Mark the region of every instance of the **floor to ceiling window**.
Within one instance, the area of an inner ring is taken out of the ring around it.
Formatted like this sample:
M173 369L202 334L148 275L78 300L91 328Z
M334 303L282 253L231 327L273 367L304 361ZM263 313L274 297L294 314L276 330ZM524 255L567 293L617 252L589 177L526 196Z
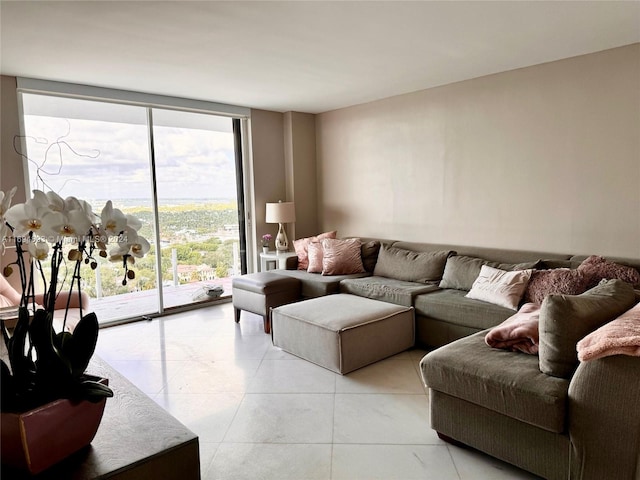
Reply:
M112 200L115 207L142 220L141 234L151 243L150 252L135 264L136 277L123 286L120 266L99 258L97 270L83 269L83 290L93 298L91 306L103 324L130 318L154 315L173 308L212 300L207 293L222 288L225 296L230 294L230 277L242 272L244 233L240 227L243 216L241 178L237 176L239 156L237 149L239 132L232 117L162 108L29 93L21 93L25 137L15 146L26 158L29 187L55 191L63 197L71 195L87 200L98 215L107 200Z

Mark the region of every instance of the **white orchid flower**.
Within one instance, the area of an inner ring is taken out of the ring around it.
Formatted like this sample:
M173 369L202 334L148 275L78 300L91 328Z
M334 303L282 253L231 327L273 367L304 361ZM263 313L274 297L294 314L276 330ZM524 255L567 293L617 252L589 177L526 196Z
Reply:
M87 239L89 241L95 244L95 245L99 250L106 251L106 246L108 243L108 238L106 233L100 225L92 225L91 237Z
M87 201L83 200L78 200L79 205L81 210L83 210L88 217L93 221L97 216L93 213L93 209L92 207Z
M106 204L101 213L101 227L109 236L117 236L127 227L127 217L118 209L114 208L110 199Z
M34 242L29 242L27 245L27 250L31 256L33 258L41 261L45 260L48 256L49 249L49 245L45 241L41 240L38 240Z
M64 201L64 210L66 211L77 210L81 210L82 208L80 201L75 197L71 196L68 196Z
M43 218L52 212L48 208L40 206L35 201L29 200L21 204L17 204L7 210L5 216L5 220L14 230L14 235L21 237L25 237L31 232L38 235L43 235Z
M80 239L86 235L90 230L92 225L90 220L83 210L72 210L64 213L56 212L50 212L43 217L45 232L49 232L57 239L54 241L60 241L62 237L72 237Z
M142 258L148 253L150 249L150 245L148 241L142 236L138 235L138 237L135 243L131 244L130 253L133 256L137 258Z
M3 223L0 223L0 243L4 249L4 244L7 239L11 236L11 231L9 227L5 224L4 219L0 219ZM3 252L5 250L2 250L2 254Z
M115 263L121 263L123 260L123 255L118 253L112 253L110 250L108 260Z
M12 199L18 187L14 187L6 193L0 190L0 220L4 220L4 216L9 209L11 204ZM4 221L1 222L4 223Z
M46 193L40 190L33 190L33 201L40 207L44 207L50 210L57 212L65 212L65 202L56 192L50 191Z
M126 216L127 224L127 226L135 230L136 232L139 231L142 226L142 221L132 215L128 214Z
M134 230L127 226L123 234L118 237L117 245L110 249L109 256L111 261L117 261L122 260L125 255L137 258L142 258L150 251L150 244L145 238L137 234Z
M138 235L136 231L126 225L123 230L117 237L115 241L115 246L112 247L109 252L110 256L121 256L129 254L131 247L138 239Z

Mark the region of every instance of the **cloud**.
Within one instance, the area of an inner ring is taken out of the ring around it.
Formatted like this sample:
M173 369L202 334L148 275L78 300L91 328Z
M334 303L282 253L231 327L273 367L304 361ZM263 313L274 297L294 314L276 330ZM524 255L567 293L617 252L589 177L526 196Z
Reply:
M150 162L146 126L142 125L81 119L66 119L28 115L24 117L27 136L25 141L30 162L29 166L32 188L43 188L42 181L37 180L38 167L40 175L46 184L45 190L52 189L64 196L73 195L84 198L118 199L131 198L151 198ZM235 198L236 191L234 142L233 133L188 128L166 127L158 126L154 130L158 191L164 199L181 198Z

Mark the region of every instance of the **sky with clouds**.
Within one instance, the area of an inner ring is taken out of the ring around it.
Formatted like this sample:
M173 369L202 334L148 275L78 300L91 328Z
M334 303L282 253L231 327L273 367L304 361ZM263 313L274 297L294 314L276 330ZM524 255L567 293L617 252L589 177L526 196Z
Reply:
M61 118L29 113L36 111L31 102L25 110L25 146L29 157L30 187L55 191L64 197L71 195L88 200L107 199L149 199L151 195L151 179L145 108L117 105L115 109L124 111L123 122L118 122L113 110L108 121L98 120L99 114L74 114ZM170 204L177 199L198 199L202 202L236 198L234 142L230 118L186 112L154 110L154 135L158 193L161 204ZM79 100L59 99L76 105ZM102 103L98 109L108 108L109 104ZM128 112L122 108L138 109ZM38 170L41 178L37 181Z

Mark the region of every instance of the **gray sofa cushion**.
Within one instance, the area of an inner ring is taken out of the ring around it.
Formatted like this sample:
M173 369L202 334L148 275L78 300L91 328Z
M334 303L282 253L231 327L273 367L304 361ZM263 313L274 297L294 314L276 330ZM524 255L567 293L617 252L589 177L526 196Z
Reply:
M445 267L442 279L440 283L440 288L450 288L462 290L471 290L474 281L478 278L482 266L485 265L507 271L522 270L538 268L542 267L542 262L538 261L518 263L504 263L494 262L480 258L461 255L455 255L448 258Z
M513 315L513 310L478 300L466 298L466 291L447 289L419 295L414 299L416 314L438 320L479 330L483 330L497 325Z
M609 280L579 295L550 295L543 301L540 312L539 333L539 365L542 372L559 377L570 378L578 364L576 346L579 340L591 332L620 315L632 307L635 302L635 294L632 286L620 280Z
M391 247L387 245L383 244L379 252L377 262L373 273L376 276L386 277L399 280L423 283L441 280L447 258L454 252L449 251L419 252Z
M429 388L445 393L552 432L560 433L565 431L565 418L569 381L544 374L539 370L537 357L488 347L484 341L486 330L456 341L427 354L420 363L423 379Z
M340 282L340 292L352 294L368 298L405 306L412 306L414 297L419 294L433 291L439 288L435 285L429 285L392 279L385 277L371 276L371 277L352 279L345 279Z
M366 271L371 273L374 271L378 256L381 245L380 241L374 240L366 241L361 239L362 244L361 248L361 252L363 265Z
M523 250L515 250L468 246L460 245L405 242L398 241L392 244L393 247L406 249L420 252L427 251L450 250L455 251L457 255L462 255L486 259L492 261L502 263L507 263L534 262L542 258L549 259L568 260L571 255L554 253Z
M301 296L307 298L313 298L338 293L340 282L345 279L366 277L372 275L367 272L356 274L345 275L325 276L318 273L311 273L301 270L291 270L277 269L268 271L271 273L296 278L300 280L301 284Z

